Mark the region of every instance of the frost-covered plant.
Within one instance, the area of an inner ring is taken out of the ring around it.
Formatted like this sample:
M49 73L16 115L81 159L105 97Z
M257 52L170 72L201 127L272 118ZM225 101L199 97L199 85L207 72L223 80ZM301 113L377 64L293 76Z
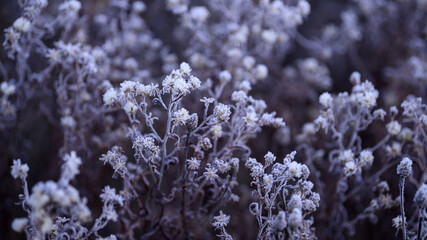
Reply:
M258 239L315 239L314 228L312 228L313 218L305 219L319 207L320 198L319 194L312 192L313 184L308 179L310 172L307 166L294 161L295 151L286 156L283 160L283 163L275 162L276 158L270 151L264 157L264 165L253 158L249 158L244 165L250 169L252 180L251 185L255 185L256 189L252 194L259 200L250 204L250 211L257 219L259 226Z
M390 107L391 118L385 126L386 134L371 147L367 147L360 136L361 132L366 131L376 121L384 121L386 113L383 109L375 109L379 93L369 81L362 82L359 73L355 72L351 75L350 80L354 85L350 94L346 92L333 96L329 93L324 93L319 97L319 101L324 110L320 111L320 116L312 123L308 123L304 126L303 131L297 138L304 143L299 146L304 149L308 159L307 165L312 168L319 182L324 169L336 176L334 200L334 206L327 218L331 218L329 228L342 234L345 229L354 235L354 224L366 218L376 221L375 212L381 208L389 208L397 205L397 200L393 200L389 194L385 195L386 191L381 191L380 203L374 198L364 211L353 219L349 219L348 212L343 203L350 201L363 190L362 186L374 186L379 183L380 177L396 164L396 159L403 154L401 145L405 145L406 149L416 148L416 146L425 142L425 138L418 135L411 143L413 130L409 128L403 128L401 123L396 119L398 112L396 107ZM404 204L403 199L404 179L410 175L408 158L404 158L397 170L401 180L399 185L401 190L400 194L401 216L404 216ZM374 153L382 149L386 151L386 161L382 161L384 165L375 172L369 171L374 162ZM412 108L416 108L416 104L409 103L410 98L402 103L404 110L403 115L409 118L405 121L420 121L410 114ZM316 142L315 133L323 129L328 142L319 146ZM317 168L324 157L328 160L328 167ZM405 218L403 218L401 226L406 237ZM323 189L327 189L328 182L324 180ZM418 128L419 124L412 126Z
M127 193L125 206L120 214L125 220L123 236L132 237L135 231L143 231L145 237L151 237L165 235L171 238L184 237L200 237L205 234L200 230L204 222L209 221L215 212L228 201L235 201L237 196L231 191L237 184L237 175L239 168L239 158L247 158L251 152L245 141L254 136L262 126L282 127L284 123L282 119L274 117L275 113L265 113L266 104L261 100L257 100L248 95L247 90L239 90L232 94L233 105L228 105L218 102L223 90L231 82L229 78L223 78L220 85L212 91L208 91L210 96L201 98L201 112L190 113L184 106L184 99L202 86L201 80L191 74L192 70L188 64L184 62L164 78L161 87L157 84L144 84L132 81L123 81L119 89L111 88L104 94L105 105L120 106L128 116L130 124L128 135L132 142L135 153L132 160L125 157L119 147L114 147L100 159L111 165L116 175L121 177L124 182L123 192ZM222 237L229 237L223 228L226 224L217 224L216 228L222 229ZM157 116L152 113L156 109L166 113ZM131 205L135 202L137 211ZM220 78L227 73L220 73ZM140 220L134 222L134 217Z
M29 168L27 164L22 164L20 159L15 160L10 172L14 178L18 178L22 181L24 193L20 195L21 203L23 208L29 215L25 218L18 218L13 221L12 228L18 232L25 230L28 239L72 239L87 238L92 235L99 236L98 231L105 227L109 221L117 221L117 213L115 212L114 205L123 205L123 197L116 194L115 189L106 186L100 196L104 204L101 216L96 219L95 223L91 229L86 228L85 224L91 220L92 216L91 212L87 205L87 198L81 198L78 190L69 183L79 174L79 168L82 161L76 154L73 150L70 154L65 154L60 179L56 182L51 180L44 182L40 182L33 186L31 193L30 195L26 178Z

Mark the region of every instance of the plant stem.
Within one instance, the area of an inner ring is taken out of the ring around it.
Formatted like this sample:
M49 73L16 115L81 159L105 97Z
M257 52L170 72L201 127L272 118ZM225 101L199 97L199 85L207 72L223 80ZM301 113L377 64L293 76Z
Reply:
M399 185L400 193L400 206L402 221L402 231L403 239L406 240L406 223L405 219L404 202L404 187L405 179L404 177L400 177Z

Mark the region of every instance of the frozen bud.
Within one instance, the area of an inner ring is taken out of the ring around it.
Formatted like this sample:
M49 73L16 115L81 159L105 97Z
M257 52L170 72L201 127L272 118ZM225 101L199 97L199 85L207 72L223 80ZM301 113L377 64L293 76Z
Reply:
M398 216L392 219L392 226L397 229L401 229L403 225L403 220L401 215ZM406 221L406 216L405 219Z
M268 75L268 68L263 64L258 64L256 67L255 72L256 70L256 75L257 79L261 80L265 79Z
M302 208L302 201L301 196L297 194L293 194L290 199L287 206L289 212L293 211L293 209L297 209L296 208L301 210Z
M195 6L197 7L192 7L190 10L190 17L193 21L198 22L204 22L208 19L209 15L209 12L207 8L203 6Z
M265 165L268 166L272 164L274 164L272 163L276 160L276 156L273 153L269 152L264 156L265 161Z
M139 14L145 11L146 10L146 6L144 2L140 1L135 1L132 5L132 9L134 12Z
M276 128L285 127L286 125L282 118L277 118L273 117L277 114L274 112L270 113L266 113L262 114L259 124L261 126L271 126ZM264 109L264 107L263 107L255 110L257 110L257 112L261 112L264 111L259 109Z
M191 131L197 128L198 122L198 115L195 113L194 113L190 115L186 123L186 127Z
M391 145L387 145L386 148L386 152L392 156L397 156L401 154L401 151L402 147L400 143L398 142L392 142L392 144Z
M16 91L16 86L14 84L5 82L2 82L0 86L0 88L4 95L8 96L14 94Z
M401 106L403 109L403 115L406 116L410 117L414 117L418 115L418 108L419 110L422 103L422 99L420 98L416 98L412 96L408 96L402 103Z
M326 92L320 95L319 100L320 104L326 108L328 108L332 107L333 98L332 97L329 93Z
M64 158L64 163L62 166L62 178L66 179L64 180L69 180L74 179L74 178L78 173L79 175L79 166L81 165L82 161L80 157L78 157L75 151L71 151L71 152L64 155L63 160Z
M116 222L118 218L117 212L116 212L114 208L110 205L110 206L105 208L103 211L105 217L107 221L111 221Z
M214 138L217 139L221 137L222 137L222 132L223 134L222 127L222 126L218 124L215 124L217 125L213 125L211 128L211 131Z
M310 181L303 181L299 183L301 187L301 191L304 192L311 192L314 186L314 184Z
M185 125L187 121L190 117L188 110L184 109L186 108L182 108L173 113L173 119L176 125Z
M307 179L309 177L310 171L308 167L304 164L301 164L301 169L302 177L303 179Z
M219 176L215 173L217 173L217 169L214 168L210 166L209 166L205 168L206 171L202 174L205 176L206 180L210 181L214 181Z
M275 178L277 178L282 177L284 173L286 170L287 165L286 165L279 163L275 163L272 168L271 172Z
M22 32L28 32L31 26L31 22L26 18L25 17L21 17L17 19L16 19L14 23L13 22L13 26L17 31Z
M296 151L292 151L289 155L288 153L283 160L284 164L288 164L290 162L294 159L297 152Z
M363 106L367 108L370 108L376 105L376 101L379 95L378 91L376 90L371 82L367 81L353 87L352 93L351 97Z
M216 160L214 162L217 169L218 169L220 173L223 173L228 172L231 168L230 164L227 162L223 160L214 159Z
M258 117L256 113L252 110L250 110L248 109L244 118L244 119L248 126L255 126L257 121L258 121Z
M229 120L231 113L230 107L224 104L221 103L214 107L214 109L213 114L219 122L226 122Z
M218 216L214 216L212 225L216 228L214 229L220 229L227 226L230 220L230 216L223 214L223 213L221 210L220 213Z
M221 71L219 74L219 78L222 82L226 82L230 81L232 77L230 73L231 72L224 70L226 71Z
M357 166L355 162L353 161L348 161L350 162L346 162L344 166L344 171L347 176L350 176L356 173L357 171Z
M310 199L314 204L316 207L317 209L320 205L320 203L321 197L320 199L320 194L316 193L317 192L312 192L310 198Z
M269 191L270 191L273 185L274 181L274 179L272 175L270 174L265 174L263 177L264 188Z
M239 159L237 158L232 158L231 160L230 158L230 163L233 168L237 172L239 168Z
M204 138L200 140L198 144L204 151L205 149L205 151L210 149L211 147L212 149L212 145L211 142L209 138Z
M255 58L251 56L245 56L242 61L243 67L247 70L248 70L252 69L255 64Z
M251 168L257 164L258 163L256 159L254 158L249 157L246 162L245 165L247 168Z
M349 162L354 160L354 152L353 154L352 150L348 149L349 150L345 150L341 152L340 152L339 156L339 160L342 162Z
M201 161L193 157L193 158L187 160L188 168L192 170L197 170L199 168Z
M190 77L188 80L188 83L190 87L191 90L199 89L201 86L201 82L197 77L191 76Z
M21 160L19 159L15 160L13 160L13 164L11 168L11 174L15 179L20 178L26 178L29 170L29 168L27 164L21 164Z
M247 93L248 92L251 90L251 83L249 81L245 80L246 81L242 81L239 85L239 89Z
M397 135L399 134L401 130L401 126L398 121L394 121L396 120L392 121L386 125L387 130L390 135Z
M418 206L421 209L425 209L427 206L427 185L423 183L419 189L417 191L414 197L414 201Z
M166 93L180 94L184 95L188 94L191 90L196 88L194 87L200 86L200 81L196 77L193 81L190 76L190 81L194 82L193 84L189 82L187 84L187 82L182 76L181 71L175 70L173 70L171 74L166 76L162 83L163 87L163 91ZM188 71L188 68L187 70L184 63L183 69L187 71Z
M354 85L359 85L361 81L361 74L358 72L353 72L350 77L350 82Z
M26 218L18 218L14 219L11 226L14 231L19 233L22 232L27 225L28 223L28 219Z
M290 174L291 178L292 177L300 178L302 174L301 167L302 166L298 163L294 161L293 161L288 164L288 170Z
M147 86L143 84L137 83L135 87L136 93L136 94L140 96L149 95L150 93L150 91L149 86Z
M378 201L376 199L372 199L369 205L369 207L375 210L378 210L380 207Z
M232 98L231 96L232 101L234 101L238 103L245 103L248 97L246 93L245 92L240 90L241 91L234 91L232 94Z
M303 219L302 215L302 211L300 209L296 208L295 207L291 213L290 213L288 217L288 221L287 221L290 227L295 228L299 227L301 224Z
M412 160L407 157L404 157L401 161L399 165L397 167L397 174L404 178L409 177L412 173Z
M322 116L319 116L316 120L315 118L314 124L315 122L315 125L323 129L327 129L328 127L328 122L326 118Z
M125 81L120 84L121 88L120 86L120 91L125 94L134 94L136 90L136 87L137 83L133 81Z
M128 101L123 108L127 114L131 115L136 113L138 109L138 107L133 103L129 101Z
M371 92L365 92L365 93L358 95L358 99L357 100L364 106L368 108L372 107L376 105L376 100L378 97L378 92L375 93Z
M156 84L150 83L149 85L145 85L146 90L145 88L146 91L148 91L143 94L149 93L147 94L150 96L155 96L157 92L158 88L158 84Z
M205 108L207 108L209 105L210 104L214 102L216 100L213 98L209 98L203 97L204 98L200 99L200 102L204 103Z
M135 138L133 144L133 148L137 150L138 151L147 151L145 152L151 156L151 157L156 158L160 155L160 150L159 146L156 145L154 138L147 136L139 136Z
M241 198L237 195L232 193L229 198L231 202L238 203L240 199Z
M398 114L398 110L396 106L392 106L392 108L391 106L389 110L392 116L396 116Z
M360 162L364 165L368 165L368 166L372 165L374 159L372 151L368 150L364 150L362 151L361 151L359 156Z
M189 75L190 75L190 74L192 70L189 65L188 63L184 62L183 61L180 65L180 69L182 72L183 73Z
M386 114L386 112L382 109L378 109L373 112L373 116L377 119L385 120L384 119L384 118Z
M116 189L111 187L107 185L107 186L104 187L101 194L100 193L100 198L101 198L103 202L113 202L117 203L122 206L123 206L124 199L122 195L116 193Z
M264 100L257 100L251 99L251 101L254 107L256 112L263 112L267 107L267 106ZM276 113L274 112L270 113L264 113L263 115L263 118L266 118L272 119L273 118L276 116ZM266 114L267 114L269 116L267 117ZM264 119L266 120L268 119Z
M258 178L263 177L264 171L263 165L260 163L256 162L251 168L250 170L251 170L250 176L254 178Z
M283 231L287 226L286 215L285 211L279 211L278 215L274 218L273 227L279 231Z
M309 199L304 199L302 202L302 209L305 211L314 212L316 209L317 208L313 201Z

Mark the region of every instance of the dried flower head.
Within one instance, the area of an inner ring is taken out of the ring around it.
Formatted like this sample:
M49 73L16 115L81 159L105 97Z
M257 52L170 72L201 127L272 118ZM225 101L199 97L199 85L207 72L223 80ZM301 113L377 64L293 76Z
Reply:
M404 157L401 161L397 167L397 174L404 178L409 177L412 173L412 160L407 157Z
M12 175L15 179L20 178L26 178L29 170L29 168L27 164L22 164L20 159L15 159L17 160L13 160L13 164L11 168L11 173Z

